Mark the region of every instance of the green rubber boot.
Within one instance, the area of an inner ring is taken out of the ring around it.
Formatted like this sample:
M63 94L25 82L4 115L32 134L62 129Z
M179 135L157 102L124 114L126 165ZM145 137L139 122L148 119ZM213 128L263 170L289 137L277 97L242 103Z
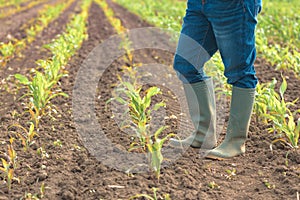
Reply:
M254 100L255 94L255 89L248 89L233 87L232 94L230 112L229 120L228 124L227 131L224 141L216 148L212 150L208 151L208 154L204 157L212 159L222 160L236 156L245 153L245 142L247 138Z
M183 140L170 139L170 145L174 147L190 146L194 148L202 148L209 149L213 148L216 144L216 133L215 135L216 127L216 114L215 97L213 86L213 82L211 78L198 83L190 84L184 84L184 89L189 109L189 111L195 130L190 136Z

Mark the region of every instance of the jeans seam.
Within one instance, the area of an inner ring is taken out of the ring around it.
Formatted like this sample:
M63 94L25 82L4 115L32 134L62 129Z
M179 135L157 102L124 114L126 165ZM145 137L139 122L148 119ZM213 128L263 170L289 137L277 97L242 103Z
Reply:
M208 24L208 29L207 29L202 43L201 44L201 48L205 49L207 51L204 47L204 44L206 40L209 29L209 21ZM199 61L201 55L199 52L199 55L198 55L196 63L197 63L198 65ZM198 66L196 66L196 69L198 69ZM203 69L203 66L202 67Z
M246 9L245 5L246 7L244 0L241 0L243 4L244 9L243 22L243 28L242 26L243 34L242 32L243 37L242 40L245 41L246 39L246 30L245 32L246 28ZM243 59L246 60L246 55L243 51ZM243 44L243 49L246 49L246 45L244 41Z

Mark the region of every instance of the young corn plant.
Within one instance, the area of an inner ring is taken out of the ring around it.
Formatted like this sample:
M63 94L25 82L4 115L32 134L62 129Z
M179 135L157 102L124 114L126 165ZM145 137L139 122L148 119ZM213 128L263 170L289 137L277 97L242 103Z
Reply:
M162 150L163 145L169 138L173 137L177 137L177 135L173 133L169 133L168 135L161 139L159 137L163 130L164 130L168 127L162 126L164 127L161 127L156 131L154 135L154 139L150 138L149 142L147 144L147 148L150 155L150 162L151 168L154 172L158 180L160 176L161 166L161 165L163 161L163 156L161 152Z
M7 152L6 157L7 155L7 160L6 160L3 158L1 158L2 164L3 167L0 167L0 172L2 172L3 178L4 181L5 179L9 192L11 189L11 185L13 180L20 181L17 177L14 176L15 168L16 170L17 160L17 155L13 147L13 144L14 138L10 138L10 143L11 144L7 145Z
M58 57L55 57L51 59L53 60L41 60L41 59L36 62L40 68L44 69L45 76L48 82L52 82L55 84L57 84L61 77L66 76L66 74L61 72L61 66L62 62L60 61Z
M130 117L130 124L133 125L138 141L132 142L130 146L130 151L137 149L139 149L144 152L148 152L150 156L149 163L150 167L154 172L156 177L159 179L161 167L163 160L163 156L161 152L164 143L171 137L177 137L176 134L170 133L161 139L159 137L162 132L168 127L162 126L156 130L154 134L151 133L150 128L151 113L166 105L163 101L159 102L155 104L151 108L151 101L153 97L162 93L158 87L151 87L145 91L145 94L142 98L141 91L142 87L135 86L129 82L121 82L121 86L117 90L117 95L108 101L109 102L115 100L122 104L127 106L128 109L124 112L129 113ZM125 93L125 98L120 95Z
M140 147L146 151L146 144L148 144L147 140L149 141L150 137L147 133L147 126L149 126L151 117L151 112L165 106L165 102L160 102L155 104L152 109L150 109L152 97L161 93L160 89L156 87L152 87L148 89L145 93L144 97L141 97L141 91L142 87L135 86L129 82L125 82L121 81L119 88L117 88L117 95L110 100L115 100L122 104L126 104L128 108L126 112L129 112L131 119L132 124L136 127L136 135L140 141L133 145ZM120 94L125 94L127 99L123 98Z
M35 143L34 138L37 134L35 130L34 123L30 123L30 128L28 130L24 127L18 124L15 124L9 127L9 128L16 127L21 129L22 131L22 133L16 132L17 137L21 140L24 150L25 151L27 151L30 146Z
M293 112L288 108L295 105L297 99L292 102L286 102L284 96L285 91L286 93L287 86L287 82L283 76L283 81L281 85L280 84L279 95L274 89L276 82L275 78L272 83L267 88L263 86L258 88L258 93L256 96L256 100L255 109L254 109L258 115L264 119L264 122L271 122L272 126L267 130L271 133L275 133L277 139L274 140L273 143L279 142L283 142L292 148L298 148L299 137L300 125L300 117L297 121L295 118L300 112L300 109L296 110Z
M13 57L15 51L15 47L12 42L8 42L7 44L4 43L0 43L0 51L1 55L0 60L1 64L4 66L11 57Z
M38 126L39 118L43 115L47 106L51 106L50 100L58 96L61 96L68 97L68 95L60 91L53 91L51 90L55 83L56 82L52 81L49 82L44 74L40 72L36 71L35 72L35 76L30 80L26 77L20 74L15 74L15 78L20 81L20 83L25 85L28 88L29 92L25 95L30 97L30 101L31 107L30 105L29 111L32 116L32 118L35 123L36 129Z
M118 94L115 97L108 101L115 100L122 104L127 105L128 109L125 113L129 113L130 117L131 117L130 124L133 125L135 130L138 141L132 143L129 150L139 149L150 154L150 165L151 169L155 172L156 177L159 178L161 165L163 158L161 151L163 144L171 137L176 137L176 134L169 134L162 139L159 138L159 136L166 127L164 126L160 127L154 134L151 133L150 128L151 112L165 106L164 102L157 103L150 109L152 97L161 93L159 88L155 87L152 87L148 89L143 97L141 95L141 90L142 88L138 86L137 81L138 77L135 75L137 74L136 67L140 66L140 64L135 64L133 61L133 56L130 51L130 47L131 43L130 41L124 32L126 29L122 25L120 19L116 18L112 9L110 9L106 2L102 0L96 0L96 1L104 11L105 14L108 19L122 39L121 47L126 51L126 55L123 60L130 65L122 67L124 73L129 77L129 81L124 81L119 77L121 83L117 91ZM124 93L127 99L121 97L120 93Z

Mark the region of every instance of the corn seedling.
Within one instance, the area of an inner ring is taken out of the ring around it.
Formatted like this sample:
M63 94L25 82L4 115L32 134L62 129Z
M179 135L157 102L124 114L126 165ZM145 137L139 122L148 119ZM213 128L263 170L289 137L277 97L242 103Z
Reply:
M149 154L150 152L151 164L151 168L154 172L156 177L159 179L160 175L161 165L163 161L163 156L161 152L163 145L170 137L177 137L177 135L172 133L169 133L168 135L161 139L158 137L161 133L166 127L163 126L156 131L154 135L154 139L153 141L150 137L149 143L147 143L147 147Z
M40 197L43 198L44 198L45 194L45 185L44 181L41 185L40 190Z
M275 189L275 185L270 183L268 180L264 179L263 182L265 186L269 189Z
M108 101L115 100L122 104L126 105L128 109L125 113L129 113L130 117L130 122L134 127L135 132L137 137L139 141L135 142L132 142L129 150L131 151L135 149L142 149L145 153L147 150L150 155L150 167L154 172L157 178L159 178L161 166L163 160L163 156L161 152L164 143L171 137L176 137L176 134L171 133L164 137L165 138L160 139L159 136L166 128L165 126L160 127L154 134L151 134L150 127L151 113L166 105L163 101L157 103L151 107L151 99L155 96L162 93L158 87L151 87L145 91L145 94L142 98L141 93L141 87L135 86L128 82L122 82L121 80L121 84L117 90L119 94ZM121 93L126 94L127 100L121 97Z
M142 64L134 64L133 60L133 56L130 50L131 42L128 37L125 33L126 29L122 24L121 20L115 17L114 11L110 8L106 2L102 0L96 0L96 1L103 10L110 23L114 28L121 38L122 40L120 44L120 48L123 48L126 52L124 58L123 56L124 62L125 62L129 64L129 67L125 66L122 67L122 68L129 77L133 79L131 80L136 80L135 73L136 75L136 70L134 70L134 68L141 65Z
M156 87L152 87L147 90L145 96L141 98L141 87L135 86L129 82L122 82L117 90L117 95L108 101L109 102L115 100L122 104L127 105L128 109L126 112L129 112L130 117L133 124L136 128L136 135L140 141L136 145L143 148L145 150L146 148L147 140L149 140L149 135L147 135L147 127L150 122L152 110L157 110L160 108L165 106L165 102L160 102L155 104L152 109L150 109L151 103L151 99L152 97L161 93L160 89ZM121 93L126 94L127 100L121 97Z
M11 43L13 42L10 42L6 44L4 43L0 43L0 51L1 55L0 62L3 64L1 65L5 65L8 60L12 57L15 51L15 46Z
M129 198L129 200L140 198L142 198L142 197L149 200L157 200L162 199L167 200L171 200L170 196L169 194L165 194L164 197L165 198L157 197L157 194L158 188L152 188L153 192L153 197L147 194L138 194L134 196Z
M259 118L263 119L264 123L272 122L272 126L267 130L271 133L275 133L277 138L271 144L278 142L283 142L287 144L293 148L298 148L300 125L300 119L296 120L295 117L300 113L300 109L293 112L288 108L295 105L297 99L292 102L285 102L284 94L287 88L287 82L283 76L283 81L280 86L279 95L274 89L277 82L275 79L269 84L265 85L259 85L258 87L254 109Z
M35 123L35 126L38 127L38 121L39 117L43 115L44 113L45 108L49 105L51 108L50 100L58 96L61 96L68 97L68 95L62 92L55 92L51 91L51 90L54 85L54 81L49 82L45 76L45 75L40 72L36 71L35 72L35 76L33 77L31 81L30 81L24 76L20 74L15 74L15 78L20 81L20 83L26 85L29 91L25 96L29 96L31 105L29 111L30 109L30 114L32 115L32 119Z
M150 128L151 112L165 106L164 102L157 103L150 109L152 97L161 93L160 89L156 87L151 87L145 91L145 94L142 98L141 93L142 87L138 87L136 73L137 73L136 68L139 64L134 65L133 60L133 56L130 51L130 47L131 43L124 33L126 29L122 26L121 21L114 16L113 10L109 8L106 2L102 0L95 1L100 5L104 12L106 16L117 32L119 34L121 34L122 40L121 46L126 52L126 57L124 57L124 61L130 65L129 67L125 66L122 67L124 74L129 77L129 81L123 81L121 77L118 77L121 83L116 91L117 94L111 99L107 103L113 100L115 100L124 105L128 108L124 113L129 113L130 117L130 124L134 126L134 130L139 141L132 142L129 150L140 149L146 153L147 150L150 155L150 168L154 171L157 178L159 178L161 165L163 158L161 151L163 144L171 137L176 137L176 134L169 134L162 139L158 137L161 133L167 127L162 126L154 133L154 137L150 132ZM120 94L125 94L126 98L122 98Z
M3 167L0 167L0 172L2 172L4 180L6 181L7 186L9 190L11 189L11 185L13 180L20 181L17 177L14 176L15 168L16 170L17 159L17 155L13 147L13 144L14 138L10 138L10 143L7 147L7 160L6 160L3 158L1 158L2 164Z
M40 191L41 192L33 194L28 192L25 192L25 195L20 199L23 200L39 200L44 198L45 196L45 184L44 182L41 184Z
M38 194L33 194L26 192L24 196L24 197L21 198L21 200L40 200L38 196Z
M26 85L29 91L26 95L30 97L31 104L30 108L33 121L38 121L37 119L44 114L44 110L47 106L51 107L50 100L57 96L61 96L68 97L68 95L58 90L54 91L52 90L56 84L58 79L63 75L59 74L61 66L65 65L69 59L76 51L80 46L83 40L87 38L86 31L86 27L85 20L87 17L87 10L91 2L92 1L88 0L83 2L82 6L83 10L81 14L75 16L67 27L66 29L66 33L57 38L53 43L46 45L47 48L50 49L53 54L53 58L46 61L39 60L38 63L40 66L44 68L45 74L35 70L35 76L30 80L26 77L20 74L16 74L15 78L20 81L21 84ZM37 128L37 123L35 125Z
M56 147L62 147L63 145L61 140L57 140L53 142L53 145Z
M28 130L24 127L20 125L16 124L13 125L8 128L16 127L21 129L22 131L22 133L17 132L16 134L21 141L24 149L24 151L28 151L27 150L31 145L35 143L34 138L37 134L35 130L34 130L35 128L33 123L30 123L30 128Z
M55 57L51 60L39 60L36 62L40 68L41 67L43 70L44 68L45 76L48 82L53 82L54 84L58 83L59 79L64 76L66 75L62 73L61 72L61 65L65 63L60 61L59 62L58 57Z
M50 156L49 155L43 147L39 147L37 150L37 154L43 159L49 158Z
M218 189L221 187L213 181L208 183L208 187L212 189Z
M226 172L227 174L224 176L228 179L232 179L233 176L236 176L236 169L231 169L233 170L227 169Z

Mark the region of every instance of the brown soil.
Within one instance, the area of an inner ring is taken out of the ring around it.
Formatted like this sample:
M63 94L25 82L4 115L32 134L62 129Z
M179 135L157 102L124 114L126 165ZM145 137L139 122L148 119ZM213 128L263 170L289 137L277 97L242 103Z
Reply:
M39 193L39 189L42 183L45 183L45 199L128 199L136 194L144 193L152 195L152 187L159 187L158 196L169 193L171 198L176 200L187 199L193 200L198 199L296 199L300 181L300 154L299 149L288 153L288 148L277 143L271 152L269 146L273 138L266 130L267 126L253 119L251 123L246 154L227 161L214 161L203 159L200 155L198 150L189 149L175 162L163 169L159 182L154 178L152 173L145 173L129 175L123 172L111 168L97 160L94 152L89 152L84 146L84 138L79 137L74 123L72 105L73 90L77 74L84 60L95 47L115 33L102 11L97 4L92 4L89 14L88 25L89 39L83 43L82 47L66 67L70 76L62 78L61 83L62 90L71 96L67 99L60 97L53 100L53 104L56 105L57 114L52 113L55 118L45 117L41 120L39 135L35 143L26 153L22 151L21 144L16 140L15 145L19 162L16 176L20 178L20 184L14 181L10 194L2 180L0 187L0 199L20 199L26 192ZM94 102L97 119L106 135L115 145L112 151L117 152L128 148L130 141L128 135L119 129L115 121L111 118L113 108L105 111L105 101L111 97L111 92L117 81L116 74L121 74L121 67L126 64L121 57L111 64L103 73L98 85L97 98ZM24 108L20 101L13 101L24 93L23 89L14 94L14 90L5 90L5 86L12 88L13 79L2 81L0 99L1 104L0 127L1 134L0 157L3 157L8 139L12 132L8 131L8 126L18 122L24 126L29 117L26 113L22 117L12 112L23 113ZM289 85L286 95L288 100L296 99L299 95L299 80L292 73L276 71L263 60L259 59L256 63L257 74L261 82L271 81L274 76L280 81L280 73L284 73ZM1 80L10 74L25 72L33 66L34 60L45 57L45 53L40 47L23 53L24 57L19 60L13 60L5 71L6 76L2 76ZM134 53L135 62L164 64L168 66L172 64L172 53L155 50L141 50ZM177 118L166 120L166 124L170 125L169 131L177 132L178 128L178 119L180 119L179 104L178 100L172 100L167 88L162 87L163 93L159 98L168 100L167 116L173 115ZM109 2L109 4L120 18L126 28L149 27L147 23L116 4ZM40 46L45 44L41 41L49 42L53 36L59 33L66 21L68 14L64 14L37 39L35 46ZM44 147L50 158L42 158L35 153L40 146ZM58 140L62 142L61 148L52 144ZM229 176L226 170L235 170L235 175ZM175 75L170 66L169 71L175 81ZM208 187L212 182L216 183L215 188ZM73 12L74 8L68 10L69 14ZM25 63L21 69L19 63ZM3 105L2 101L11 103ZM82 109L82 113L88 112ZM270 183L270 189L266 186Z

